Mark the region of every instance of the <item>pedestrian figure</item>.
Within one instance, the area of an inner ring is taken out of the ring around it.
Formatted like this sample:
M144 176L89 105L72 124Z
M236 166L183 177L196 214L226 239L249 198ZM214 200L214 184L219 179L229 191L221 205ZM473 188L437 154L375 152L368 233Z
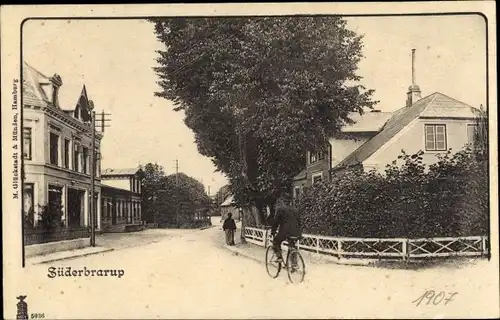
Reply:
M235 245L234 240L234 236L236 228L236 225L234 219L232 219L232 213L228 213L228 218L224 221L223 225L223 229L225 233L226 244L231 246Z

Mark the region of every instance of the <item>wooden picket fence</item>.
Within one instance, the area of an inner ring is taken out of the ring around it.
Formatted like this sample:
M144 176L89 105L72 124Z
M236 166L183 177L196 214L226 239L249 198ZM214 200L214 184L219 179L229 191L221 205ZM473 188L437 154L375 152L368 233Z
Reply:
M358 238L334 237L306 234L304 234L298 244L299 248L308 251L340 258L392 259L399 259L404 260L428 258L460 256L487 256L488 252L488 238L484 236L454 237L428 238L417 239L395 238ZM244 236L247 242L266 247L271 239L270 230L251 227L245 227L244 232Z

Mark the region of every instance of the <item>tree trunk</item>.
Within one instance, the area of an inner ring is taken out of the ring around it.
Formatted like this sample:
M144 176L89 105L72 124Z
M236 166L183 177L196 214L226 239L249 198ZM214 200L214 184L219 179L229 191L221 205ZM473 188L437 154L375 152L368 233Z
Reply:
M243 208L241 214L242 214L241 219L242 217L242 222L240 238L242 244L245 244L246 242L246 240L244 236L244 231L246 226L246 222L248 214L248 213L245 208Z

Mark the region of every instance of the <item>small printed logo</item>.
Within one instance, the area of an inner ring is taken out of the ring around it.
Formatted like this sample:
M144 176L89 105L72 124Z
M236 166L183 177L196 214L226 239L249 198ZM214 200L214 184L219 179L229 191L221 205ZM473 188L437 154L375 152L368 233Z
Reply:
M20 296L19 296L16 298L20 301L17 303L17 320L27 320L28 318L28 312L27 303L23 300L28 296L22 295Z

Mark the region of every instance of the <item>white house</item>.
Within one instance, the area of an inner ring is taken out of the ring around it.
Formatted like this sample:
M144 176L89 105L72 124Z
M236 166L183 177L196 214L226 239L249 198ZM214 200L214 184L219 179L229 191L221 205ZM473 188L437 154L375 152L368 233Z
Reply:
M234 199L233 195L229 195L224 202L220 204L221 216L221 220L225 220L228 216L229 213L231 213L234 220L241 220L241 209L237 207L235 203L234 204Z
M374 169L384 173L386 165L397 159L403 149L408 154L413 154L423 150L423 162L428 165L438 162L436 155L444 153L450 148L452 153L460 150L473 140L479 114L479 110L444 94L436 92L422 98L420 88L413 82L408 91L406 106L394 112L381 112L373 111L362 114L356 113L351 114L354 124L345 126L342 130L345 137L329 138L329 147L320 154L308 152L306 168L294 178L294 193L295 197L299 196L303 188L309 186L322 179L329 179L332 172L355 166L362 166L365 171Z
M37 224L39 206L62 204L62 211L61 220L65 226L80 227L89 226L91 175L90 177L91 154L91 132L89 107L93 104L88 98L85 85L74 106L60 106L58 98L58 93L62 83L61 77L56 74L50 78L46 76L25 62L23 68L23 90L22 94L23 104L23 199L24 213L30 223ZM101 196L100 183L100 163L98 159L95 166L96 178L95 186L97 219L97 228L100 229L100 210L98 205ZM96 133L95 152L99 156L101 133Z

